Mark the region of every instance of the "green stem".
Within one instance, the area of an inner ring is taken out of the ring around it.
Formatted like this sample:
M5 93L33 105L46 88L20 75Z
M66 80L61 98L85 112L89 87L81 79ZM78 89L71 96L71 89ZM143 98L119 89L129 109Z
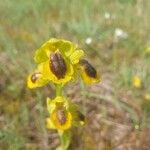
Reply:
M71 139L71 135L70 131L64 131L58 130L59 135L61 143L62 150L67 150L69 146ZM62 96L63 85L61 84L55 84L56 88L56 96Z
M63 138L64 137L60 134L59 133L61 144L62 150L66 150L65 145Z
M81 78L80 83L81 92L84 92L85 90L85 85L82 79Z
M67 150L70 144L71 140L71 134L70 130L66 130L68 131L58 131L61 143L62 150Z
M62 86L63 85L59 84L54 85L56 86L56 96L62 96Z
M81 78L80 83L81 94L83 99L83 112L86 113L86 100L85 102L86 96L86 88L85 84Z

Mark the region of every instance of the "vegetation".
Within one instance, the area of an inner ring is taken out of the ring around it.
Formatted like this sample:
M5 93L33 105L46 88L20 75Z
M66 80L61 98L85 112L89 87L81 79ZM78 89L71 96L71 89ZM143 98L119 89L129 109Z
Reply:
M150 20L149 14L150 4L149 0L83 0L79 1L75 0L52 1L48 0L24 1L11 0L0 1L0 80L0 150L18 150L22 149L29 150L46 150L59 149L60 145L58 136L56 132L52 130L47 130L45 126L45 118L49 115L46 109L46 104L45 97L54 97L54 87L48 84L47 87L30 90L27 88L26 79L29 73L35 68L33 60L35 49L39 48L44 42L51 38L60 38L68 40L78 44L85 51L89 61L97 68L101 76L102 80L100 84L96 84L85 88L81 82L65 87L65 91L70 98L76 103L80 105L87 117L87 124L81 128L72 128L73 138L69 149L93 150L102 149L149 149L150 137L150 89L149 85L150 81L149 77L150 73L149 65L150 61L150 36L149 32Z

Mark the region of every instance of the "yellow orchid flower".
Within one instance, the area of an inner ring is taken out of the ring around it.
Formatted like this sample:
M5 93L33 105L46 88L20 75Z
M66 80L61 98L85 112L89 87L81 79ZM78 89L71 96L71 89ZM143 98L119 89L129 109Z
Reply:
M27 86L30 88L34 88L43 86L48 83L54 83L56 92L56 97L53 99L47 98L47 109L50 114L46 121L46 127L50 129L57 129L61 140L62 149L67 149L70 143L71 139L71 133L69 129L74 126L78 127L84 125L86 120L84 115L80 111L78 106L62 95L64 85L68 82L76 79L80 73L82 79L86 84L90 84L100 82L100 78L97 72L93 66L86 60L82 59L84 52L74 44L71 42L66 40L53 38L44 43L40 48L36 50L34 57L35 62L38 64L38 68L34 72L28 76L27 81Z
M70 101L64 97L60 96L58 96L53 100L52 100L48 98L47 101L47 107L50 114L50 117L46 119L47 123L47 128L61 130L63 131L68 129L72 127L73 125L77 126L78 125L83 125L84 123L84 115L81 116L81 112L79 116L79 111L77 110L77 106Z
M97 72L93 66L86 60L85 59L81 59L79 62L79 66L80 72L81 77L86 84L89 84L96 83L100 82L100 78L97 73Z
M28 88L32 89L35 88L43 86L49 82L49 81L44 79L42 74L41 71L42 67L43 66L39 65L37 70L30 74L27 78L27 84Z
M136 74L133 78L133 81L132 82L134 87L137 88L141 88L142 84L141 78L138 76Z
M54 83L58 84L62 84L67 82L74 78L74 72L75 74L74 68L76 67L74 67L79 61L79 60L84 54L83 50L76 48L78 47L69 41L58 39L51 39L44 44L37 50L35 54L34 59L38 64L42 63L43 65L43 69L42 73L44 78L53 82Z
M145 51L147 54L150 54L150 47L147 47Z
M145 94L144 96L145 100L150 101L150 94Z

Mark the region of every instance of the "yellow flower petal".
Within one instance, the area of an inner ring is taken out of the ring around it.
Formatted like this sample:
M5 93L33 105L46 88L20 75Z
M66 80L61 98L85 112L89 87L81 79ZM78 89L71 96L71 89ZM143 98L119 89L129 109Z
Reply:
M63 55L67 57L68 57L75 51L76 47L76 45L69 41L64 40L60 40L60 46L59 44L58 48Z
M32 88L31 89L43 86L48 83L48 81L43 79L42 74L38 72L33 72L35 73L30 74L27 79L27 84L28 88Z
M50 118L47 118L46 121L46 128L51 129L56 129L55 125L53 123Z
M42 69L43 71L43 65L41 64L39 64L37 69L31 74L27 77L27 84L28 88L32 88L30 89L43 86L49 82L49 81L43 78Z
M39 49L37 50L36 50L35 54L34 59L36 63L41 63L47 60L48 59L47 55L44 51L43 49Z
M69 106L69 104L68 100L65 100L67 99L61 96L57 96L56 98L52 100L53 99L47 98L47 108L50 114L56 109L57 105L60 105L58 104L63 105L67 110Z
M100 82L100 77L98 75L96 70L95 69L87 60L83 59L81 60L80 60L79 64L79 68L81 77L86 84L91 84Z
M83 50L76 50L75 52L71 54L70 59L72 64L77 64L79 61L81 57L83 57L84 54Z
M43 62L47 60L51 52L54 52L58 50L64 55L67 57L75 50L75 45L69 41L58 39L56 39L54 38L49 40L40 47L42 48L37 49L35 53L34 60L38 63L39 63Z
M100 80L97 76L96 78L91 77L88 75L87 74L84 69L80 69L82 70L80 73L83 80L86 84L91 84L100 82Z

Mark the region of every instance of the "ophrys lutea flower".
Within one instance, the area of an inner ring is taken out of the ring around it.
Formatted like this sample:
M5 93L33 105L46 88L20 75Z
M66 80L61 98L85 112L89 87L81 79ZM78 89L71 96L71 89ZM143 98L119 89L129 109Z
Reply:
M32 73L28 76L27 80L27 84L28 88L32 89L35 88L43 86L48 83L48 80L44 79L43 76L42 72L41 72L42 70L42 66L40 64L38 67L38 69L37 69Z
M145 51L147 53L145 54L150 54L150 47L147 47Z
M145 100L150 101L150 94L145 94L144 97Z
M84 116L78 109L77 105L73 104L72 102L64 97L60 96L57 96L56 98L52 100L48 98L47 101L47 107L51 117L47 118L47 128L55 129L63 131L69 129L73 126L77 126L85 124L84 123Z
M100 81L99 75L96 70L87 60L83 59L84 52L74 44L72 42L60 39L51 39L43 44L40 48L36 50L34 58L35 61L38 65L37 69L31 74L28 77L27 83L29 88L34 88L43 86L48 83L55 83L56 97L53 99L47 99L47 108L49 113L49 117L47 119L47 125L46 123L47 128L59 130L58 131L61 141L62 148L66 150L69 145L71 136L71 133L69 129L73 126L79 126L84 125L85 121L85 117L80 111L78 106L72 102L67 98L63 96L63 88L65 84L75 79L79 74L83 81L87 84L96 83Z
M36 51L35 56L34 58L37 63L40 64L42 63L43 67L42 73L44 78L56 84L63 84L73 79L74 79L75 70L73 69L76 67L74 67L79 61L79 60L84 54L83 50L79 49L77 46L69 41L58 39L51 39L44 44Z
M95 68L85 59L80 59L79 64L79 69L82 80L87 84L97 83L100 82L100 78Z
M133 77L132 83L135 88L141 88L142 85L142 81L140 77L136 75Z

